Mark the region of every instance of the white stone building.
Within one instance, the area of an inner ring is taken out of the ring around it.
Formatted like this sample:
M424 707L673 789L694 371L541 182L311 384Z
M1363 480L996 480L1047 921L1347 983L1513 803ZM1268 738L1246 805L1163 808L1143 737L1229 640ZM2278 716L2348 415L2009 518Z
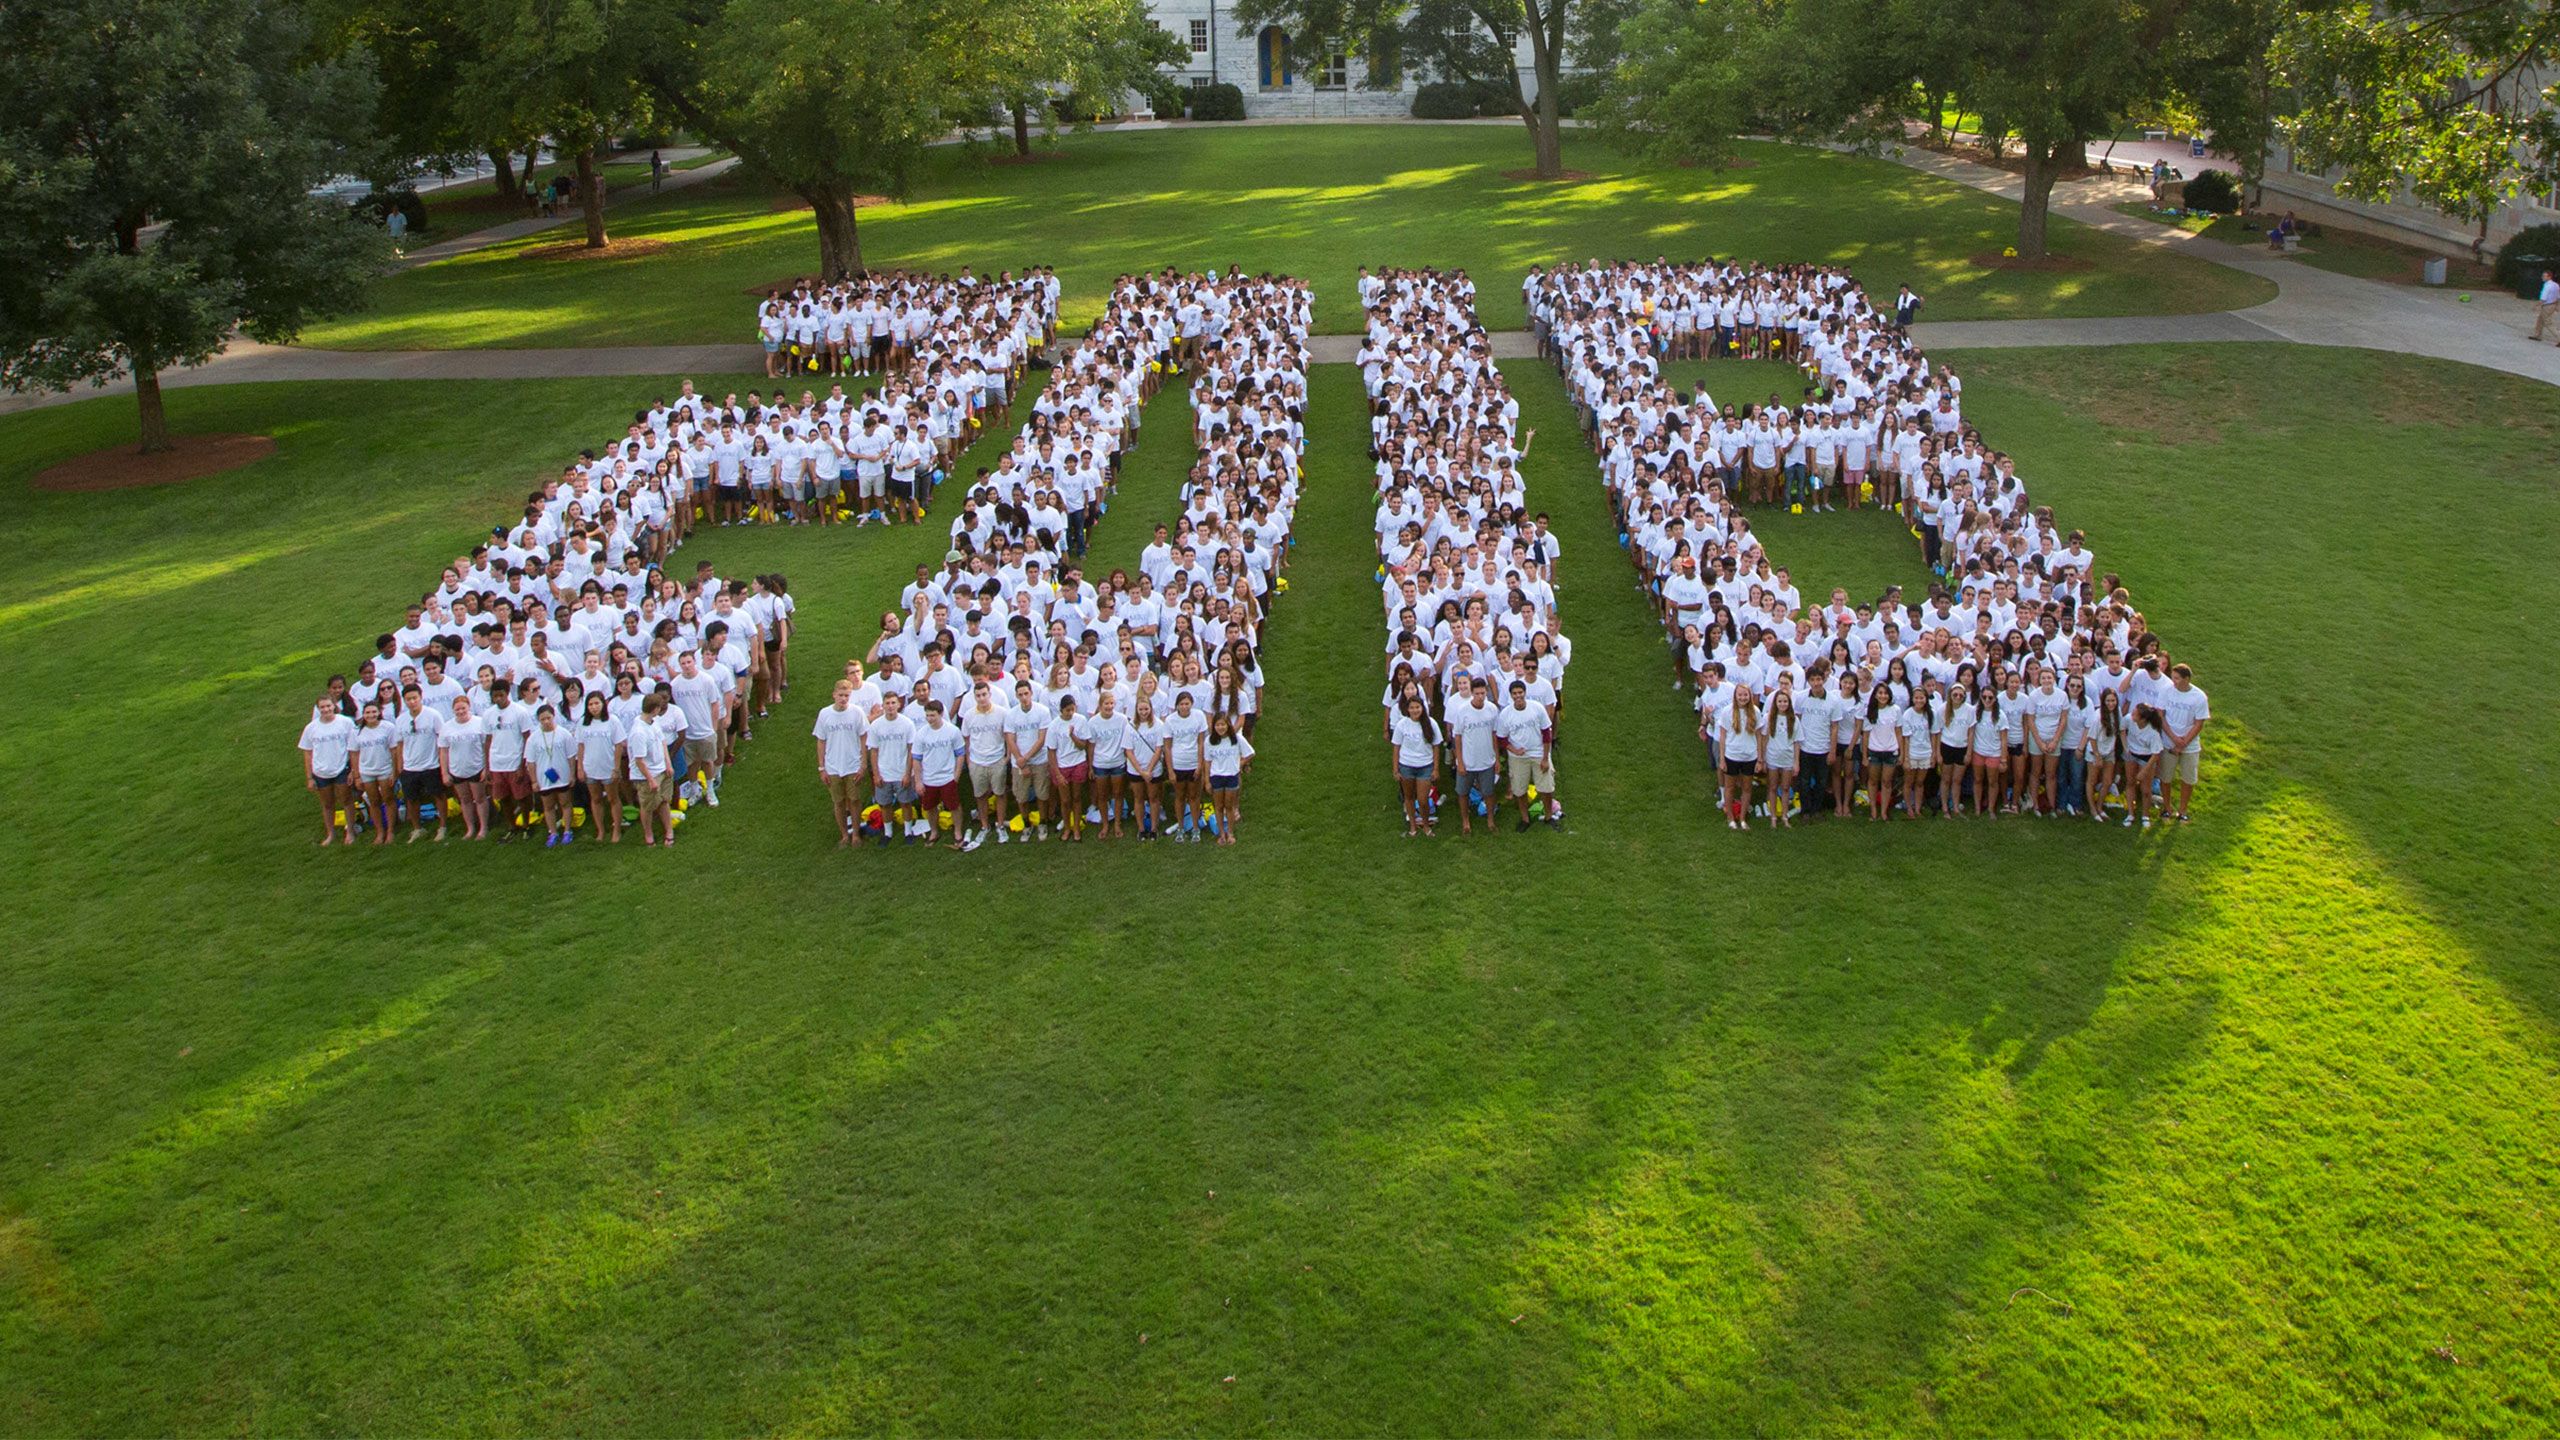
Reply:
M1180 84L1196 87L1222 81L1239 87L1248 117L1401 117L1409 114L1414 92L1423 77L1401 67L1393 87L1371 85L1367 63L1339 48L1312 55L1293 45L1278 26L1249 30L1234 21L1230 0L1149 0L1155 21L1188 48L1188 63L1169 68ZM1524 91L1534 98L1537 80L1526 36L1516 40L1515 57Z

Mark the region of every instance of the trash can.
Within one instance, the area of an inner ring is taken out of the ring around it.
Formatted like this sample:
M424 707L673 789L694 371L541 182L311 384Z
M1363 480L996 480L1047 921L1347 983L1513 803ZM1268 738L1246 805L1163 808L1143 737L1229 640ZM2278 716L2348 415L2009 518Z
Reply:
M2429 257L2424 260L2423 271L2423 283L2429 286L2441 286L2446 283L2448 276L2448 261L2442 257Z
M2516 257L2516 292L2519 297L2528 300L2540 300L2543 268L2551 262L2550 257L2536 254L2524 254Z

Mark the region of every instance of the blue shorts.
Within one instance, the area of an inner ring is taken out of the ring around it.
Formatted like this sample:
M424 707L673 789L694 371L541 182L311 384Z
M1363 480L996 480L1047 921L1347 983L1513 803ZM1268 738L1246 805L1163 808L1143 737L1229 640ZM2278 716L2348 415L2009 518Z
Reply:
M1398 762L1397 772L1400 779L1408 781L1420 781L1432 778L1436 769L1435 764L1409 765Z

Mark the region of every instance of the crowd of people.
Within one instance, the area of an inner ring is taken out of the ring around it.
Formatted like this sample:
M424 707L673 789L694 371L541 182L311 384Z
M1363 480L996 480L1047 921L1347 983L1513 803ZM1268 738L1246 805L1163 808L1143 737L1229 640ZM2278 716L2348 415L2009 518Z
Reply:
M839 844L941 842L963 849L1055 837L1235 843L1262 688L1261 627L1281 590L1300 480L1311 291L1295 279L1167 272L1120 278L1090 335L1058 356L1014 443L965 485L941 571L921 565L864 658L851 662L813 725L818 772L830 796ZM1086 554L1155 390L1187 381L1196 454L1174 519L1156 525L1134 564L1089 577Z
M1518 436L1519 407L1492 361L1489 338L1476 317L1474 285L1463 270L1363 269L1358 285L1367 328L1357 357L1369 402L1378 505L1375 526L1385 628L1382 733L1390 754L1408 837L1434 835L1443 808L1455 808L1462 836L1482 822L1488 835L1500 828L1506 788L1516 830L1526 831L1536 818L1560 826L1554 755L1569 645L1560 628L1554 563L1559 548L1545 514L1530 512L1519 463L1536 432Z
M1054 338L1060 286L1054 274L1041 269L982 280L964 268L955 279L883 271L822 285L804 281L759 305L759 324L770 377L880 378L878 386L853 398L837 383L823 401L805 389L797 406L784 404L780 392L760 423L721 429L703 448L712 464L710 513L722 523L920 523L937 483L984 426L1002 423L1017 380Z
M1674 686L1692 689L1730 827L1764 816L1781 827L1803 814L2084 816L2104 822L2121 805L2124 826L2188 820L2209 701L2187 665L2173 662L2115 574L2101 570L2083 535L2031 502L2014 464L1963 421L1960 380L1923 357L1895 317L1880 315L1849 276L1833 268L1655 261L1530 270L1522 294L1540 349L1560 366L1603 474L1624 542L1668 631ZM1863 604L1838 589L1811 606L1758 542L1747 507L1785 505L1793 512L1880 507L1909 524L1934 578L1925 597L1908 600L1898 586ZM1686 399L1663 376L1664 360L1722 357L1786 360L1804 372L1800 394L1718 405L1702 385Z
M864 395L705 397L689 383L644 407L616 439L583 452L468 553L455 559L352 674L331 675L299 737L305 785L318 801L324 844L448 835L510 843L538 831L548 847L573 843L582 832L614 842L635 822L645 844L669 845L693 803L717 806L722 773L786 687L795 605L783 575L720 576L707 561L680 576L668 559L698 523L832 522L858 503L920 515L933 474L950 463L973 426L1003 415L1012 381L1052 336L1057 285L1044 274L982 282L964 273L957 279L883 274L799 296L890 318L885 343L866 347L859 371L882 379Z

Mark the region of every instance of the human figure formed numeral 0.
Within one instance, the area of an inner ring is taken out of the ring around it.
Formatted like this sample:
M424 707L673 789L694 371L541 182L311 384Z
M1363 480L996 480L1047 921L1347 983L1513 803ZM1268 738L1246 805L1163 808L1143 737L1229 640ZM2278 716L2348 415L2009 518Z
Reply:
M1234 843L1261 699L1261 627L1279 593L1300 480L1311 291L1292 278L1162 274L1121 277L1089 336L1062 352L1013 445L967 482L940 573L921 565L863 664L857 662L814 724L840 845L946 843L959 848L1093 838ZM1188 382L1195 454L1177 515L1157 525L1135 562L1089 579L1087 559L1152 396L1172 380Z
M468 839L620 840L628 817L648 844L671 844L696 803L718 806L721 776L758 719L787 687L794 602L781 574L721 577L707 560L684 572L676 550L696 525L828 524L854 515L884 519L893 503L914 519L974 428L1004 408L1014 377L1053 333L1058 288L1053 276L939 279L883 273L827 287L800 286L763 307L825 338L860 320L867 334L858 367L842 342L813 362L821 378L871 373L880 383L866 393L709 399L687 384L641 410L619 438L577 457L442 576L377 643L352 682L334 675L300 735L306 785L320 798L324 844L367 827L385 845L399 826L442 841L455 819Z
M2157 808L2185 820L2207 701L2184 665L2172 665L2115 575L2102 575L2083 537L2031 503L2009 456L1989 450L1962 417L1960 380L1931 363L1845 273L1827 268L1663 262L1531 270L1523 290L1541 350L1560 365L1600 464L1621 534L1670 635L1675 683L1693 687L1728 825L1743 830L1759 815L1786 826L1801 814L2106 816L2111 802L2148 827ZM1907 603L1898 587L1861 606L1839 590L1809 609L1754 536L1750 510L1785 505L1791 514L1877 507L1907 524L1934 576L1926 599ZM1788 362L1804 375L1799 401L1716 405L1703 385L1685 400L1663 376L1664 361L1739 358Z

